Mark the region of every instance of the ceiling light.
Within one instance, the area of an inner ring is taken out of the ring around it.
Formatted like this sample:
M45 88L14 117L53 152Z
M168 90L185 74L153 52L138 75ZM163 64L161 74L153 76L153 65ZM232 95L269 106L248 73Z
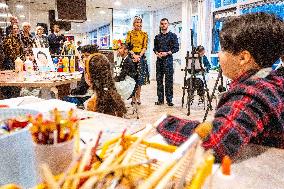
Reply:
M21 9L25 8L24 7L23 5L16 5L16 8Z
M102 10L98 13L102 14L106 14L106 12Z
M77 27L80 27L80 24L77 24Z
M89 20L88 18L87 22L91 22L90 18Z
M71 31L75 30L73 29L72 27Z
M0 8L7 8L9 6L5 3L0 3Z
M18 17L22 18L25 18L25 15L21 15Z
M121 4L121 2L119 1L115 1L114 4L116 6L120 6Z
M12 16L9 12L8 14L4 13L0 13L0 17L4 17L4 18L8 17L12 17Z

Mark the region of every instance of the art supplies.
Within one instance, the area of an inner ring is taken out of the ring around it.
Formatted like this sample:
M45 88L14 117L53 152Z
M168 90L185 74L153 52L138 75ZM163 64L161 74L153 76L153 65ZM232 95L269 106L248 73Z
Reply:
M18 131L19 130L26 127L29 123L27 117L25 116L20 116L16 118L6 119L8 120L3 120L1 124L0 125L0 136L6 134L7 134Z
M69 63L70 67L70 72L72 73L76 71L75 66L75 60L73 55L70 60L70 65Z
M63 70L63 72L69 72L69 58L68 57L64 57L62 60Z
M144 140L151 134L155 127L149 125L141 137L134 137L126 135L126 130L121 135L121 136L106 143L103 147L99 156L97 154L97 148L102 132L98 134L97 139L89 144L82 154L73 160L72 164L73 168L68 167L67 171L63 173L63 177L57 181L52 178L45 179L47 186L55 186L59 189L64 188L79 189L108 188L139 188L143 186L148 186L145 188L170 188L179 186L179 188L201 188L205 180L211 173L214 158L210 152L205 152L201 146L200 139L204 137L210 128L208 125L203 125L203 128L199 128L195 131L199 134L199 137L195 136L180 149L176 150L177 147L148 142ZM175 158L173 162L178 163L166 168L161 165L171 163L169 162L161 162L148 157L147 152L148 147L166 152L171 156ZM43 175L50 175L49 170L45 168L44 171L48 171ZM165 117L162 118L155 125L159 124ZM153 179L153 176L160 179Z
M48 120L44 120L42 114L40 114L34 118L30 116L30 121L32 124L31 131L33 138L34 142L38 144L49 145L66 142L71 140L73 139L76 132L78 126L77 123L77 119L73 115L74 110L72 108L68 113L68 115L65 119L63 116L58 110L59 109L54 109L52 112L52 119Z

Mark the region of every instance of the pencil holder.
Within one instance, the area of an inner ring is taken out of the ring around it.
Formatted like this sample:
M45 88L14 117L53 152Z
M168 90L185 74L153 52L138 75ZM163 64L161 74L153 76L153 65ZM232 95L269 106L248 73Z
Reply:
M54 175L57 175L63 172L70 164L73 158L74 154L74 137L72 140L61 143L49 145L45 145L39 144L34 143L36 159L38 172L40 175L40 166L43 164L47 164L51 170Z

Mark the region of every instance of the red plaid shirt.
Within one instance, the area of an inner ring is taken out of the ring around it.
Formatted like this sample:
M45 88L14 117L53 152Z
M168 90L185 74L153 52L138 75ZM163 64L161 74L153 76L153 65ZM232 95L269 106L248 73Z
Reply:
M249 143L249 142L273 147L284 148L284 69L273 71L266 77L264 78L255 77L256 71L252 71L245 74L231 84L229 91L222 96L218 105L213 123L213 129L210 135L204 140L203 145L206 149L213 149L218 160L220 160L223 156L228 155L231 157L235 157L243 146ZM193 130L200 122L184 120L172 116L170 116L158 126L158 132L165 137L168 142L175 145L179 145L185 141L191 134Z

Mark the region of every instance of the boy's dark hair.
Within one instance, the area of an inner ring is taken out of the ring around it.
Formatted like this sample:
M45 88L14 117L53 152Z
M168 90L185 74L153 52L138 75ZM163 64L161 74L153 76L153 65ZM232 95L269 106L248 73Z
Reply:
M37 58L39 58L39 54L40 54L44 55L47 60L47 56L44 52L40 51L37 53Z
M98 46L96 45L86 45L82 47L81 52L84 53L90 53L91 54L99 52L98 51Z
M132 49L130 45L126 43L123 43L120 45L129 51Z
M169 24L169 20L166 18L162 18L160 22L165 21L167 21Z
M222 50L235 54L235 55L245 50L249 51L259 66L264 68L267 67L271 67L284 53L284 22L273 14L261 13L253 13L251 14L247 14L232 18L226 21L220 33L220 41Z

